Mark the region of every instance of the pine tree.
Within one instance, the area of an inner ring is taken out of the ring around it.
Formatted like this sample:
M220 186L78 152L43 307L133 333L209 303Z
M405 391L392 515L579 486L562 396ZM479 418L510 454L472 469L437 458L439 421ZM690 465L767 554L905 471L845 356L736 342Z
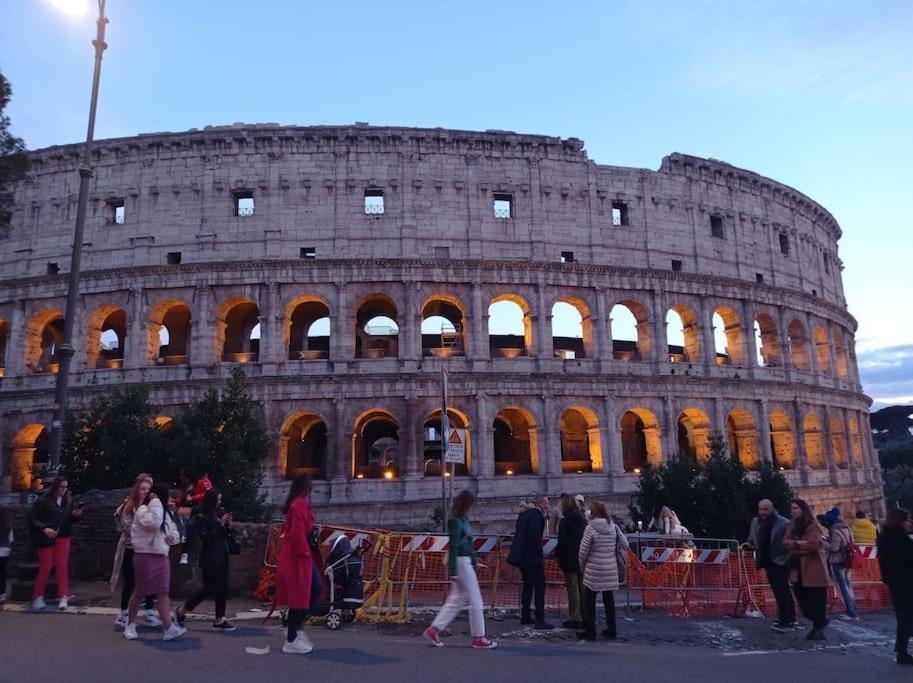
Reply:
M12 89L8 80L0 72L0 238L8 228L13 206L13 198L12 185L23 178L28 168L28 160L23 140L12 135L9 130L10 122L4 111L12 96Z

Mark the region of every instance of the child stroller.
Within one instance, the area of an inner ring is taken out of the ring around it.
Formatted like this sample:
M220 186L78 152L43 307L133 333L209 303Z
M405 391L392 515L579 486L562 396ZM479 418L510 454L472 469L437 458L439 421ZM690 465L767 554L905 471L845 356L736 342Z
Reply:
M344 534L340 534L335 540L324 566L323 572L327 579L329 599L328 605L318 611L314 616L326 614L325 623L330 630L338 630L343 623L349 623L354 620L356 610L362 606L364 599L364 590L362 576L362 547L352 548L351 542Z

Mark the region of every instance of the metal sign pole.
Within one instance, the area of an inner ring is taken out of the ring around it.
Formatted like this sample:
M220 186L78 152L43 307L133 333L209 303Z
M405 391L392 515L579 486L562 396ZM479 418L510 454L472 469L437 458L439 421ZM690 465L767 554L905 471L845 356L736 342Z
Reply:
M441 412L441 441L440 464L441 490L442 528L443 533L447 533L448 528L447 490L446 483L446 466L445 462L449 439L449 421L447 411L447 370L442 366L441 371L442 399Z

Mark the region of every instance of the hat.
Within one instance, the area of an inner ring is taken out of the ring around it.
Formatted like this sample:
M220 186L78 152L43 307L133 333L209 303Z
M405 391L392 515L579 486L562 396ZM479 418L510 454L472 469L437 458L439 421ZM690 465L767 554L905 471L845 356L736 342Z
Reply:
M574 500L579 502L582 503L585 501L584 496L581 494L577 494L574 498Z
M825 520L828 524L832 524L836 522L840 517L840 510L838 507L834 507L827 511L824 515Z

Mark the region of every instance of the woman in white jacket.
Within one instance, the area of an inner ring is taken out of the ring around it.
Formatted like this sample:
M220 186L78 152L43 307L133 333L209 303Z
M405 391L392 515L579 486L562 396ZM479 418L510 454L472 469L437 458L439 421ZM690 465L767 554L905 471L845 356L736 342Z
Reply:
M629 547L625 536L619 527L612 522L604 503L596 501L591 504L591 516L582 538L579 551L579 562L583 576L585 606L583 613L585 630L576 636L582 640L596 640L596 594L601 592L606 613L607 627L601 634L608 639L617 638L614 599L613 592L620 587L620 572L616 553L627 553Z
M168 506L170 494L166 486L160 484L153 487L146 502L136 510L131 528L135 582L135 588L128 605L128 624L124 631L124 637L129 640L137 639L136 618L140 602L147 595L156 595L159 614L163 625L163 639L167 641L182 636L187 630L172 621L169 596L170 576L169 546L179 543L181 539L180 534Z

